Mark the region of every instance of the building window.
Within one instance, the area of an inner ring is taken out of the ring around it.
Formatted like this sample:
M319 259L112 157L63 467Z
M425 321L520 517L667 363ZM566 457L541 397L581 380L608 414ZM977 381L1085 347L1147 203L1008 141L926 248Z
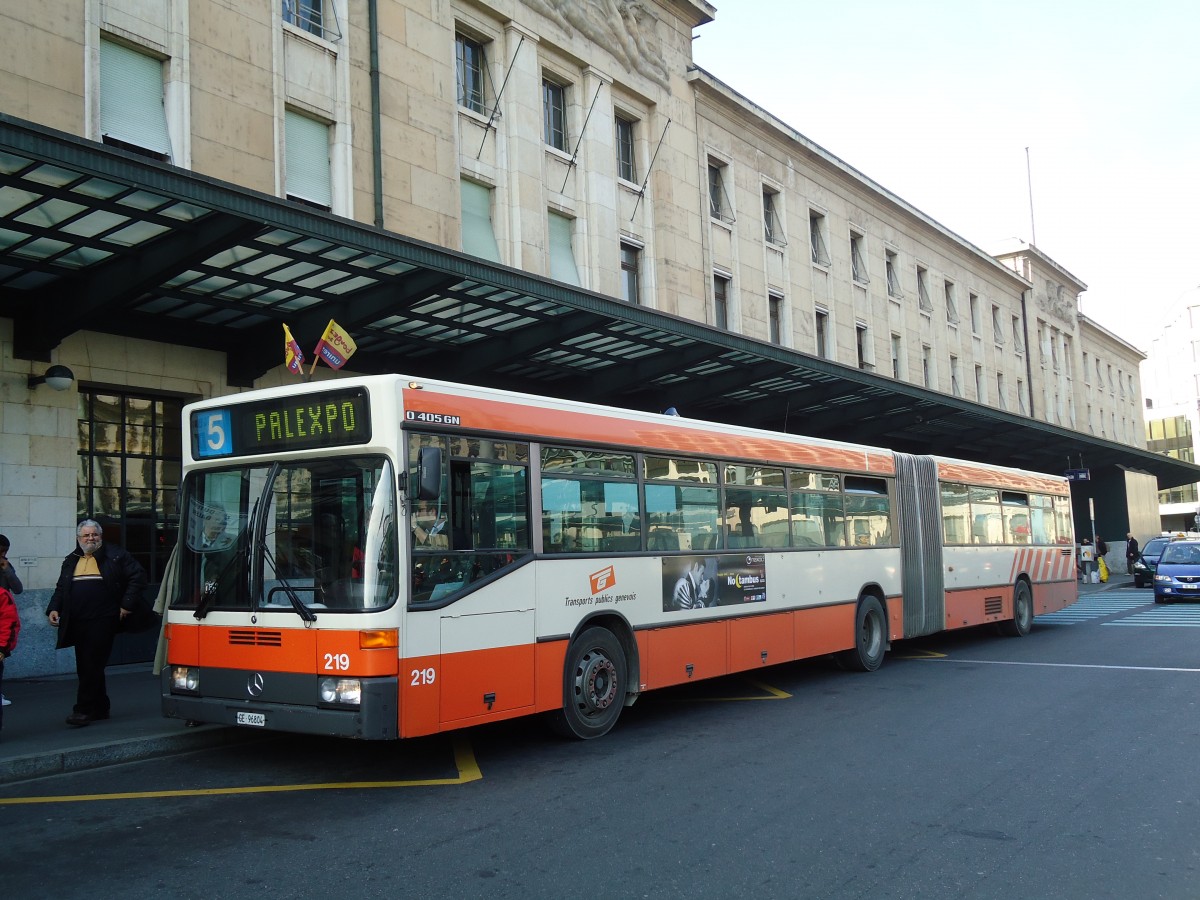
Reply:
M817 265L830 266L830 259L827 249L827 242L825 236L825 216L819 213L810 211L809 219L812 262Z
M456 64L458 105L481 115L486 113L484 85L486 62L483 45L479 42L458 33L456 37Z
M543 79L542 86L544 122L544 140L547 145L563 152L567 152L568 148L566 128L566 87L548 79Z
M929 292L929 284L928 271L921 266L917 266L916 270L918 294L918 302L920 310L927 312L931 312L933 308L931 298ZM949 321L957 322L957 315ZM947 313L949 320L950 314L949 309Z
M869 283L869 279L863 251L863 245L864 239L862 235L851 232L850 237L850 252L852 267L852 277L854 282L865 285Z
M1003 373L997 373L997 405L1000 410L1007 410L1007 401L1006 396L1007 390L1005 377Z
M462 239L463 251L468 254L497 262L502 262L495 235L491 211L492 199L492 190L486 186L465 180L460 180L460 189L462 216Z
M856 322L856 339L857 361L858 368L863 369L873 369L872 356L870 349L868 327L865 323Z
M729 223L733 223L732 208L725 185L726 165L710 158L708 165L708 189L710 208L710 217Z
M282 0L282 19L287 23L329 41L336 41L340 39L340 33L331 4L323 0Z
M767 242L777 246L785 246L784 233L777 209L778 201L778 193L769 189L764 186L762 194L763 198L764 228L764 237Z
M902 343L902 339L900 335L893 332L891 335L891 352L892 374L895 379L899 380L901 377L902 364L901 366Z
M944 293L947 317L947 321L952 324L957 323L959 319L957 310L956 287L954 283L948 280L944 282Z
M816 347L816 355L821 358L829 359L829 342L828 338L829 316L828 311L817 307L814 316L814 323Z
M634 151L634 122L618 115L615 119L615 132L617 152L618 176L626 181L636 183L637 179Z
M102 142L145 156L164 161L170 161L171 150L164 105L163 64L161 60L112 41L101 39L100 44L100 129Z
M885 268L887 280L887 288L888 296L895 299L903 299L903 293L901 289L898 271L898 255L894 252L890 251L886 251L885 256Z
M991 305L994 340L996 345L1003 345L1005 337L1004 333L1002 312L999 306Z
M931 346L926 344L922 346L922 373L923 383L926 388L933 388L934 373Z
M981 335L981 322L980 303L978 295L970 293L969 300L972 334L977 335Z
M951 384L951 391L954 396L962 396L960 365L958 357L952 354L949 359Z
M93 518L103 526L105 541L125 547L147 571L151 582L160 581L170 553L176 543L178 532L176 493L181 475L181 400L141 395L125 391L79 388L77 519Z
M548 217L549 255L549 273L551 278L580 287L581 282L573 251L573 219L550 211Z
M329 146L329 125L288 109L285 114L285 188L287 198L326 210L332 209L332 194Z
M782 343L782 316L783 298L780 294L770 293L768 297L769 329L769 339L771 343L778 345Z
M640 305L640 262L641 252L638 246L622 241L620 246L621 268L621 297L624 301L633 305Z
M714 325L723 330L728 330L728 306L730 279L726 276L718 274L713 276L714 314Z
M980 364L974 366L976 397L978 402L982 404L986 402L985 381L983 368Z
M1015 352L1019 354L1023 354L1025 349L1024 337L1021 322L1021 318L1017 316L1012 316L1012 332Z
M1028 408L1026 400L1024 384L1021 379L1017 379L1016 384L1016 390L1019 412L1023 415L1028 415Z

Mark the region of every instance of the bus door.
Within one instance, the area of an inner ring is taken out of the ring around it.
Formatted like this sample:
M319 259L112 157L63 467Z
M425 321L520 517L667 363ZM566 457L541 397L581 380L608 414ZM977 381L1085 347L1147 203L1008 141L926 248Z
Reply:
M940 497L936 462L929 457L895 453L898 516L900 533L904 622L904 637L908 638L937 632L945 629L945 600Z

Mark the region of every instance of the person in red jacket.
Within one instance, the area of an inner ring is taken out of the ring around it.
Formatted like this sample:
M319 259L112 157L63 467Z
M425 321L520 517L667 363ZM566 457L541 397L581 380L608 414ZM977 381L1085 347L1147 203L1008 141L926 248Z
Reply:
M0 693L2 693L4 668L5 662L15 649L20 628L19 614L13 597L9 590L0 587ZM3 724L3 707L0 705L0 731Z

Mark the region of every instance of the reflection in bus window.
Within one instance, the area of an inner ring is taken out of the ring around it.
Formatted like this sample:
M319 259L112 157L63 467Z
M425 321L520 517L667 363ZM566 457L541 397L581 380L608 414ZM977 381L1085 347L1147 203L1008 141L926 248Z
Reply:
M971 523L969 495L966 485L943 483L940 488L942 509L943 539L945 544L971 544Z
M1052 498L1044 495L1030 495L1030 515L1031 543L1041 545L1053 544L1056 542Z
M848 476L845 479L846 522L853 546L874 546L889 545L893 543L890 516L890 503L886 479Z
M972 516L972 544L1003 544L1003 527L999 501L999 491L994 489L971 486L969 490Z
M845 517L840 475L804 470L790 472L791 539L794 547L846 547Z
M413 539L410 604L419 605L447 602L476 583L521 561L532 552L529 522L528 445L523 443L416 434L409 436L410 483L416 483L416 451L423 446L437 446L443 449L442 489L435 500L414 503L410 513L410 529Z

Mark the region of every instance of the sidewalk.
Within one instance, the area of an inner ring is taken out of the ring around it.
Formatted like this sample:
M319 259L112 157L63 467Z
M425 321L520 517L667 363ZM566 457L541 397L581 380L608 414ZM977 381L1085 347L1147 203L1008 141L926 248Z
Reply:
M107 689L112 702L112 718L80 728L66 727L64 720L72 709L77 684L74 675L21 680L6 679L3 688L12 704L4 709L4 726L0 736L0 784L257 739L260 733L227 726L209 725L187 728L182 721L162 717L160 683L148 664L110 667L107 671ZM1114 573L1107 583L1078 585L1080 596L1133 586L1132 576Z
M107 690L112 703L111 718L80 728L67 727L64 720L72 711L77 683L74 675L27 679L4 679L3 693L13 703L3 709L3 729L0 733L0 784L243 741L258 735L242 729L213 725L187 728L181 720L162 717L160 682L149 664L110 667L107 671Z

